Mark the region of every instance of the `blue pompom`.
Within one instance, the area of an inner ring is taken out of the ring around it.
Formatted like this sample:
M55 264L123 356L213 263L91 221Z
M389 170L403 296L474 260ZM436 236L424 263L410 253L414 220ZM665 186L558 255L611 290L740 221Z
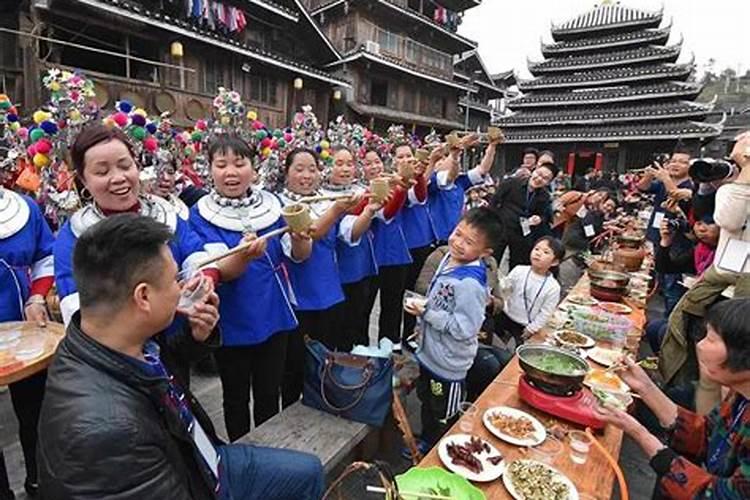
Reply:
M40 124L40 128L47 134L49 135L53 135L57 133L58 129L57 125L53 122L49 121L45 121Z
M18 120L18 116L15 114L8 114L6 117L7 121L11 123L17 122Z
M323 148L319 145L318 144L315 148L316 153L321 153L322 149Z
M118 102L118 107L119 111L126 113L128 113L132 110L133 106L132 105L129 101L125 100Z
M157 127L155 123L151 122L146 125L146 130L151 134L155 134L157 130Z

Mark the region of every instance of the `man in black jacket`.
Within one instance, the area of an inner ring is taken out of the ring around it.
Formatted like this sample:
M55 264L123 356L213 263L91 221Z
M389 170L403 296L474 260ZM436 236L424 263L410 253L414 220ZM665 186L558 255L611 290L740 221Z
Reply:
M166 244L171 236L168 228L152 219L131 213L107 217L80 236L73 255L74 273L82 306L72 321L49 369L46 394L40 417L38 446L40 490L43 499L181 500L200 499L240 500L249 499L316 499L321 497L323 485L322 466L317 458L307 454L242 445L225 445L217 438L210 419L195 398L177 383L170 368L173 354L193 355L207 344L218 344L218 297L212 292L196 305L187 331L166 338L158 334L172 322L180 296L176 265Z
M494 251L494 255L498 262L502 259L506 247L510 246L510 269L520 264L529 264L530 252L535 241L543 236L551 234L550 226L552 215L551 196L547 187L557 174L558 169L553 164L544 164L536 168L528 179L516 178L510 178L501 182L491 203L497 214L504 231L504 237L501 243Z

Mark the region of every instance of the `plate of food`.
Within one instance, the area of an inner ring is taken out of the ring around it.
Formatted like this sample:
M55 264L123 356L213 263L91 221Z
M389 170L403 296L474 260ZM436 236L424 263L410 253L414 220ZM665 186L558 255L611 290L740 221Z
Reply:
M483 415L483 422L486 428L494 435L500 439L516 446L535 446L543 442L546 438L546 431L544 425L537 419L531 415L515 408L503 406L489 408Z
M509 464L503 478L503 482L510 495L517 500L579 500L579 495L577 489L570 479L555 469L543 463L534 460L520 459Z
M556 346L563 350L577 355L585 360L588 356L588 353L586 349L577 347L572 345L562 344L553 339L550 345Z
M505 465L502 454L490 443L476 436L465 434L455 434L444 437L438 445L438 455L447 469L471 481L482 482L494 481L504 473Z
M588 336L573 330L561 330L554 333L554 337L556 341L563 345L566 345L584 349L593 347L596 343L595 340Z
M633 312L632 308L624 304L619 303L615 302L600 302L596 307L599 309L609 313L627 315Z
M592 297L582 294L575 294L567 297L567 302L577 305L582 306L593 306L599 303L598 301Z
M612 392L626 393L630 392L630 388L616 373L598 368L594 368L588 372L583 383L592 389L598 388Z
M623 355L622 351L618 350L604 348L597 346L589 350L589 359L590 359L599 364L606 367L610 367L620 360Z

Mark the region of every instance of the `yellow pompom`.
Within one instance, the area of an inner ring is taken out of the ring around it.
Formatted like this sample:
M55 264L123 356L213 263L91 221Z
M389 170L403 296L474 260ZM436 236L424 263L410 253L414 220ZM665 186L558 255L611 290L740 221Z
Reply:
M52 81L49 86L49 89L54 92L55 92L59 91L61 87L58 81Z
M230 123L230 117L228 116L222 116L220 121L222 125L229 125Z
M41 110L38 110L34 112L32 116L33 120L36 124L40 124L48 119L50 115L46 112Z
M253 121L257 120L258 116L256 111L255 111L252 110L247 112L247 118L249 121Z
M112 128L116 126L115 121L108 117L103 119L103 124L109 128Z
M80 120L81 116L80 111L76 110L78 109L74 109L70 111L69 116L71 120L76 121Z
M10 125L10 129L15 132L16 131L20 128L20 123L18 122L12 122Z
M328 150L323 150L322 152L321 150L320 156L323 160L327 160L330 156L330 154Z
M36 153L33 158L33 162L36 167L41 168L46 166L49 165L50 161L49 157L41 153Z
M139 115L144 116L142 117L147 117L147 113L144 109L140 108L138 108L132 113Z

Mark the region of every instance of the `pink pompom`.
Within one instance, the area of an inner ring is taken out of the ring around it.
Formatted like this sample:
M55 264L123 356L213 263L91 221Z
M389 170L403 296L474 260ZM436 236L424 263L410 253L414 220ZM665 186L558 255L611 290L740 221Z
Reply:
M152 153L156 151L158 147L158 143L156 139L152 137L148 137L144 139L143 144L144 148L148 151Z
M201 119L197 121L195 125L195 128L199 130L204 131L207 129L207 124L205 120Z
M185 139L183 135L181 134L177 134L176 136L175 134L175 139L179 144L183 144L185 143Z
M292 142L294 138L294 136L290 133L285 133L284 136L284 140L288 143Z
M27 147L27 154L31 159L37 152L36 143Z
M27 138L29 133L28 128L24 127L20 127L16 132L17 136L23 139Z
M257 120L253 122L253 128L256 130L260 130L264 128L264 125L261 121Z
M266 137L260 142L261 148L265 149L266 148L270 147L272 143L271 139L268 137Z
M45 139L42 139L36 143L33 147L35 146L36 152L39 153L46 155L47 154L51 151L52 147L52 145L49 140Z
M120 127L124 127L126 126L128 122L128 115L122 112L118 112L113 115L112 116L113 121Z

